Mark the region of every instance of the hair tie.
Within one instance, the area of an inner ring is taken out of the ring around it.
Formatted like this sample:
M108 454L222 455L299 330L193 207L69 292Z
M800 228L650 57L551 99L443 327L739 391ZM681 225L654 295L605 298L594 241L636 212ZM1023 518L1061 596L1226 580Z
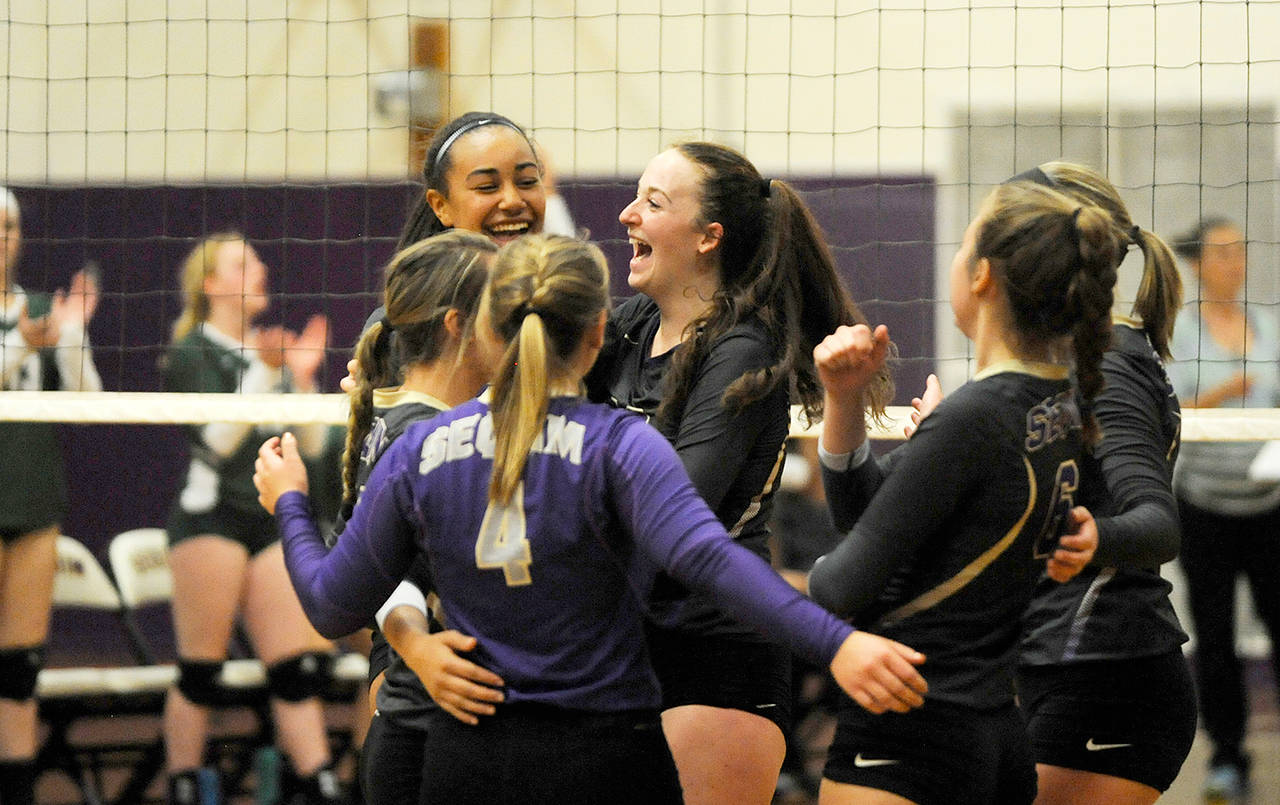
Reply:
M1070 237L1075 247L1078 251L1080 247L1079 217L1084 207L1077 207L1072 213L1070 225Z
M390 321L385 314L380 320L380 324L385 332L394 332L395 327Z
M760 185L760 193L763 198L769 198L771 195L771 186L772 180L767 178L762 178Z
M1129 235L1131 242L1135 245L1141 245L1140 239L1141 229L1139 225L1135 224L1129 231Z
M514 310L513 313L514 318L521 321L530 314L536 313L541 315L539 311L528 301L521 302Z

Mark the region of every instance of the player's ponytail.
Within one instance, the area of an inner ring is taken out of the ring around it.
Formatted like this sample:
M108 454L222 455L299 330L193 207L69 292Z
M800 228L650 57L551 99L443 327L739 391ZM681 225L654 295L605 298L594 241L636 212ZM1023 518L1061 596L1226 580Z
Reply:
M209 299L204 290L204 282L214 271L219 248L223 243L245 242L244 236L237 232L229 231L211 234L199 241L182 264L179 275L179 282L183 300L183 309L173 326L172 340L176 342L182 340L197 326L206 320L209 314Z
M1079 265L1076 278L1068 287L1067 306L1080 312L1072 330L1072 339L1075 358L1077 383L1086 405L1084 420L1084 438L1087 445L1096 444L1101 435L1098 423L1091 410L1091 403L1103 389L1104 379L1101 370L1103 354L1110 345L1111 323L1111 310L1120 242L1109 216L1099 208L1085 205L1072 214L1079 254Z
M1120 242L1110 216L1098 207L1083 204L1051 188L1022 181L998 186L986 202L984 219L975 244L974 258L988 258L1007 297L1016 335L1027 345L1050 344L1069 335L1074 352L1077 382L1086 408L1102 389L1101 358L1110 341L1110 314ZM1100 433L1092 413L1084 414L1085 443L1094 444Z
M1100 207L1110 215L1123 248L1117 257L1122 261L1124 244L1136 245L1141 249L1144 260L1143 273L1132 310L1140 317L1156 352L1165 360L1171 359L1169 346L1177 314L1182 302L1182 282L1173 253L1168 244L1156 234L1142 229L1134 223L1127 208L1113 184L1094 170L1074 163L1055 161L1038 166L1054 188L1080 200Z
M470 339L480 298L487 278L487 257L498 250L489 239L472 232L449 231L419 242L397 253L387 268L384 295L385 317L364 331L352 355L360 367L355 386L350 393L350 410L342 473L344 506L353 506L359 490L355 488L363 444L373 422L373 389L395 385L403 381L404 370L409 366L430 364L442 355L450 339L444 318L451 308L459 311L464 326L457 340L462 344Z
M507 505L521 482L530 451L545 422L553 384L579 383L581 378L569 377L568 362L590 326L609 305L608 274L603 254L592 244L557 235L530 235L515 241L500 250L485 297L492 329L507 346L489 388L495 444L489 501Z

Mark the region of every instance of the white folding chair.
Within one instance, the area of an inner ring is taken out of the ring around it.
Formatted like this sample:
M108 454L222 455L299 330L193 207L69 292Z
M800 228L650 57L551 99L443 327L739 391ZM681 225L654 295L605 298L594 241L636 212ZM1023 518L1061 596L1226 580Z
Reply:
M107 741L71 742L70 734L73 724L85 719L111 719L125 713L159 715L166 692L175 679L176 669L171 665L144 664L126 667L75 667L42 669L38 677L36 694L42 720L49 726L49 734L39 750L38 769L59 769L77 783L85 802L95 805L110 801L120 803L138 801L163 762L163 748L158 740L121 742ZM56 571L53 593L53 607L95 610L121 617L124 611L121 596L92 552L79 541L61 534L56 541ZM109 800L104 790L102 771L107 766L123 766L132 770L116 797Z

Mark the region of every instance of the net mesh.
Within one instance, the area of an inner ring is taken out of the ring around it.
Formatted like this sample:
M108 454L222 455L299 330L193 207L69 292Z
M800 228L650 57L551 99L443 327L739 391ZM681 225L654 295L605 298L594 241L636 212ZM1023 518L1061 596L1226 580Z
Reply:
M964 228L992 185L1039 162L1061 158L1096 166L1118 185L1138 224L1173 239L1205 214L1225 215L1240 224L1248 249L1242 297L1250 311L1270 321L1280 300L1275 229L1277 100L1280 72L1280 0L1070 2L783 0L370 0L366 2L48 1L0 2L0 178L21 203L21 246L13 270L17 283L34 294L54 294L89 264L100 276L100 298L87 330L105 394L9 392L0 396L0 419L101 423L67 430L65 453L74 460L133 466L113 453L160 451L156 430L123 423L196 423L229 419L261 423L343 422L346 402L335 394L350 348L378 298L381 274L419 185L416 158L433 125L470 109L495 109L530 128L576 221L609 256L617 289L625 290L626 234L616 220L648 158L674 140L706 137L741 149L769 176L794 180L827 233L847 284L872 321L888 323L901 354L898 403L881 435L895 437L930 371L953 389L971 372L971 347L952 324L946 271ZM227 229L244 233L270 269L270 306L262 322L299 330L313 315L325 315L330 329L317 395L241 399L163 394L159 366L181 306L179 265L200 237ZM1273 410L1187 411L1185 439L1280 439ZM1131 301L1140 272L1127 262L1118 296ZM1185 272L1188 302L1204 296L1197 274ZM6 340L6 366L26 354ZM169 476L142 471L140 484Z

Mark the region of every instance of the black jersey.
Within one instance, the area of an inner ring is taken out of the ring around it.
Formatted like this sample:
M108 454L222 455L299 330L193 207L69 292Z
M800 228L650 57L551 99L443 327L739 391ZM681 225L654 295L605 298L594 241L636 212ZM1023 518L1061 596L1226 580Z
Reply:
M682 411L671 421L655 415L663 399L664 378L674 350L658 356L650 355L661 317L656 302L639 293L620 304L611 315L604 348L587 382L591 399L643 414L673 444L697 490L736 542L769 561L768 526L775 491L780 480L790 422L789 395L786 383L740 410L727 409L722 400L725 389L744 374L773 364L777 349L762 326L754 320L741 323L718 340L695 371L692 387ZM707 602L688 597L684 590L666 578L656 586L651 611L663 623L702 633L752 635Z
M1169 599L1170 583L1160 576L1159 565L1176 557L1180 536L1177 507L1171 484L1180 438L1180 406L1161 363L1141 326L1122 322L1113 327L1112 343L1101 364L1107 385L1093 407L1104 437L1085 462L1080 500L1097 518L1099 546L1092 564L1065 585L1043 577L1027 615L1020 660L1025 664L1037 665L1150 656L1167 652L1187 640Z
M875 489L846 539L812 569L809 591L818 602L862 627L912 646L928 656L922 671L930 685L929 698L977 707L994 707L1011 703L1019 624L1034 587L1075 500L1083 451L1080 412L1065 366L1008 362L989 367L942 402L908 442L896 449L891 465L868 460L849 473L863 476L861 487ZM838 497L839 483L829 487Z
M403 389L376 389L373 400L373 423L362 445L356 481L357 494L353 499L344 500L336 531L339 539L359 497L364 491L376 463L385 451L413 424L427 420L448 409L448 405L427 394ZM385 637L376 629L373 638L378 654L382 659L378 661L385 676L377 695L377 706L380 713L395 720L398 725L425 729L426 715L436 707L419 678L387 643ZM431 590L430 572L424 557L420 557L413 564L406 578L426 594ZM432 620L431 631L436 631L441 627Z

